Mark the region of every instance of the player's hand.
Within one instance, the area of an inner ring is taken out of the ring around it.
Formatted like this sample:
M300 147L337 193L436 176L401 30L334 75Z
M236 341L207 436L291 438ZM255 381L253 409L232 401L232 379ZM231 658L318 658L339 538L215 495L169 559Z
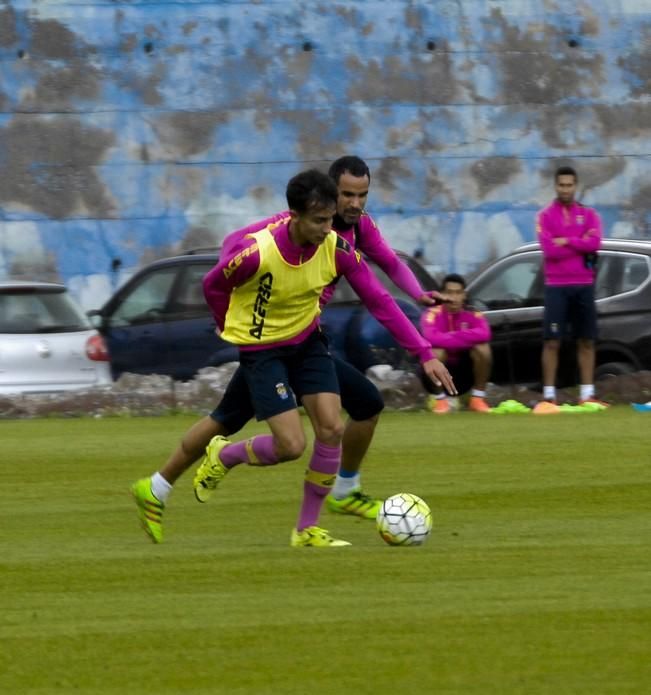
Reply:
M444 364L440 360L433 358L422 364L422 366L425 373L436 386L442 386L449 395L457 395L458 393L451 376Z
M437 291L428 291L420 296L418 299L418 303L425 306L434 306L442 303L446 300L445 296Z
M565 237L557 237L553 238L553 243L558 246L563 246L567 245L568 241L569 240Z

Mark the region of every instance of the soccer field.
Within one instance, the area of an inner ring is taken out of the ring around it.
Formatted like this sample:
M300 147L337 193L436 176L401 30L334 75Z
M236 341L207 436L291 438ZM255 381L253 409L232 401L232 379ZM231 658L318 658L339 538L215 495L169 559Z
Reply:
M378 497L405 490L420 495L430 504L434 517L433 533L424 547L392 548L381 542L373 523L323 512L322 524L354 546L334 549L292 549L287 545L299 504L305 460L264 470L242 466L233 472L206 506L194 501L190 475L180 481L164 514L165 544L152 545L140 528L128 490L130 482L156 470L194 417L0 421L0 693L11 695L58 693L336 694L374 695L436 693L467 695L648 693L651 676L651 417L621 406L602 413L536 417L459 414L441 418L424 412L383 414L364 471L365 489Z

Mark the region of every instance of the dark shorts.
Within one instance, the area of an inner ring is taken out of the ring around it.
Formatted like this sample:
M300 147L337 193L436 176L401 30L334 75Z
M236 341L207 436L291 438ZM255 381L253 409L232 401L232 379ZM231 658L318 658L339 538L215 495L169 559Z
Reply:
M453 379L459 395L462 395L470 391L474 384L474 373L472 359L469 352L467 351L461 353L453 363L448 362L444 363ZM424 373L421 368L420 373L421 380L424 387L429 393L440 393L440 388L435 386L432 382Z
M333 360L328 350L327 342L319 331L315 331L305 341L298 345L277 347L258 351L240 351L240 363L251 397L257 420L265 420L271 417L296 408L298 399L306 395L340 392Z
M376 386L358 370L347 362L337 358L333 358L342 401L342 406L352 420L363 421L372 418L381 412L384 407L383 399ZM222 424L230 435L242 429L255 414L243 368L239 367L234 374L218 406L210 415L216 421Z
M597 325L597 316L593 285L570 285L566 286L544 286L544 303L543 336L546 340L562 338L568 336L595 340L598 334Z
M361 372L353 366L339 358L334 358L336 373L340 388L342 406L352 420L363 421L378 415L384 409L384 401L377 387Z
M255 413L243 369L239 366L231 378L219 404L209 416L224 426L228 434L234 434L243 428L249 421L255 417Z

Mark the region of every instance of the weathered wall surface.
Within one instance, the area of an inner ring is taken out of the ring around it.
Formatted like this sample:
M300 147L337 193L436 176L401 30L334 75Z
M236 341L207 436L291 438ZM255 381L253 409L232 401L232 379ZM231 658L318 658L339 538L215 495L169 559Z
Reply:
M420 247L431 264L463 272L533 236L534 212L553 195L550 176L559 163L572 163L580 169L582 199L600 210L609 235L651 237L651 4L648 0L609 0L569 3L552 0L485 0L306 2L284 0L214 2L149 0L0 0L0 276L23 274L66 281L88 309L100 305L120 278L110 272L113 259L120 258L124 274L146 261L188 247L215 243L233 228L283 207L284 184L297 171L351 152L364 157L374 170L369 209L395 246L411 252Z

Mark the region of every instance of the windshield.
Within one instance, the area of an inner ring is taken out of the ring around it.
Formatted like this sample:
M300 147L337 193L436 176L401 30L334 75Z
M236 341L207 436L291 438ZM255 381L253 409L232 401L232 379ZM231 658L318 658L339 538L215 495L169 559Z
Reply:
M90 326L88 319L76 305L63 288L46 289L40 288L12 288L0 289L0 333L24 334L37 333L71 332L88 330Z

